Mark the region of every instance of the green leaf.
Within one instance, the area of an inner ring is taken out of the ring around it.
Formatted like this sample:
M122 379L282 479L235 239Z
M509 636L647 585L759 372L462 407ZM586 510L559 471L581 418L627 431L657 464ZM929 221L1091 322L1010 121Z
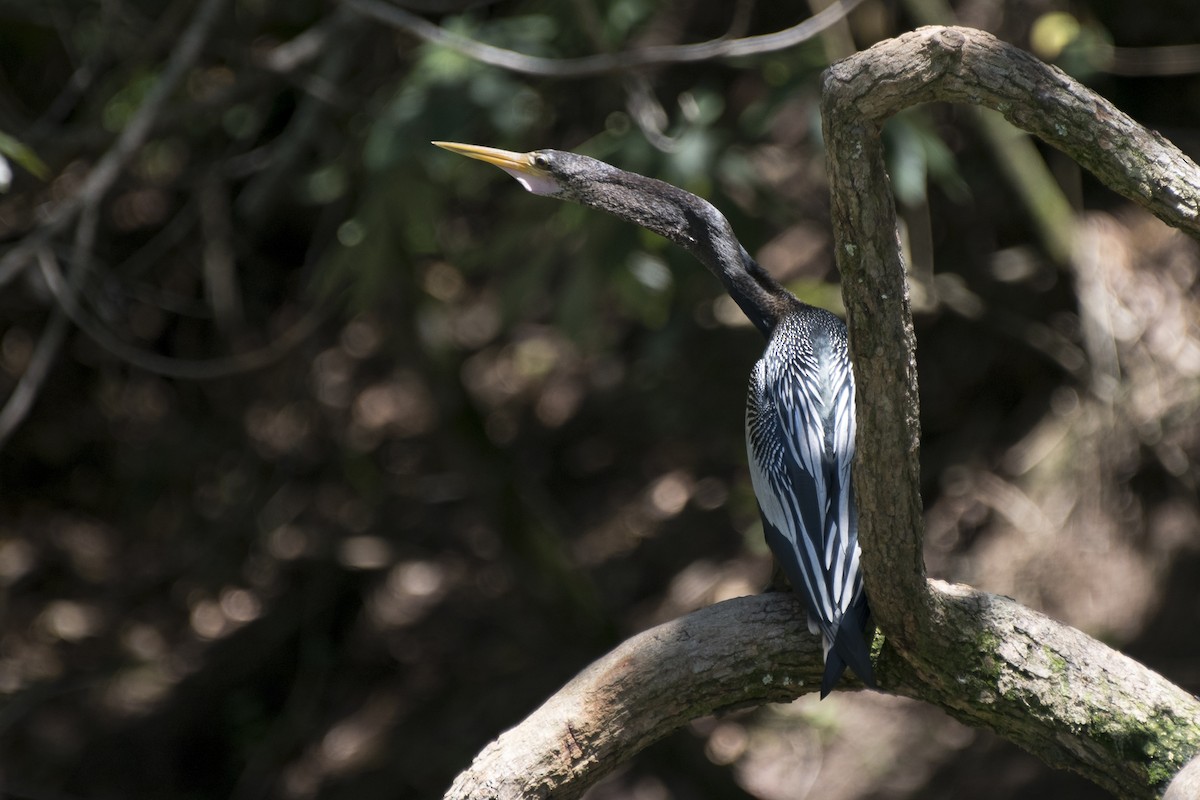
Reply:
M49 176L49 168L36 154L32 149L14 137L0 130L0 154L16 162L29 172L40 179L45 181Z

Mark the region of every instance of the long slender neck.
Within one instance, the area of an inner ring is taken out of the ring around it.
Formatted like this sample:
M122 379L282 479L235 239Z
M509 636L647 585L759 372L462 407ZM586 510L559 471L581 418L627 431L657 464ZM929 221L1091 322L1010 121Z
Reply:
M706 200L664 182L613 168L598 180L590 181L577 190L565 193L567 197L583 204L606 211L658 234L685 248L720 279L731 297L756 327L769 339L776 325L784 316L800 307L800 301L778 283L752 259L738 241L725 217Z

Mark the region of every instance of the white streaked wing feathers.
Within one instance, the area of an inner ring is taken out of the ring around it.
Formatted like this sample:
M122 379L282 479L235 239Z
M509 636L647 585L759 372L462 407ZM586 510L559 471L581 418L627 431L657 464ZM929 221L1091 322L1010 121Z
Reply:
M794 546L811 591L815 614L829 637L843 614L862 589L850 484L854 443L853 378L844 349L828 346L818 359L806 340L800 348L788 341L787 353L772 353L773 341L763 359L756 364L751 384L761 418L747 422L753 484L765 519Z

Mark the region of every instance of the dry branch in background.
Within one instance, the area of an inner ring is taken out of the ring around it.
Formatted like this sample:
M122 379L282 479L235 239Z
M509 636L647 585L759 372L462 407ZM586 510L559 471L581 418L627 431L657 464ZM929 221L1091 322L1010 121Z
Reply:
M926 580L922 552L922 511L918 489L919 406L912 327L903 265L897 245L895 215L879 134L885 119L911 105L933 101L967 102L995 108L1015 124L1066 151L1112 188L1194 236L1200 234L1200 170L1177 149L1059 71L985 33L961 28L924 28L840 61L825 74L823 108L838 265L842 273L859 389L859 451L855 472L867 584L884 637L876 673L884 690L931 702L970 724L986 727L1030 750L1053 766L1075 770L1123 798L1159 797L1200 747L1200 701L1137 663L1080 632L1003 597ZM725 602L631 638L578 676L528 718L484 750L446 797L574 797L634 752L698 716L720 709L795 698L815 684L821 657L793 597L774 595Z
M426 42L446 47L474 60L521 74L554 79L572 79L617 72L628 72L645 67L747 57L788 49L810 39L843 20L863 0L838 0L819 12L792 27L769 34L739 38L723 38L692 44L668 45L572 58L549 58L529 55L479 42L439 26L382 0L344 0L345 6L363 15L396 27Z

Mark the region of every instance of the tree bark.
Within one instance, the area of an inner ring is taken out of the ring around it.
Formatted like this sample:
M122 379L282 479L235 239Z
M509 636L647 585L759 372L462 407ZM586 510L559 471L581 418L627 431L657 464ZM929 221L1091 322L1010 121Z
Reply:
M483 750L468 770L459 776L445 798L572 798L641 749L693 719L720 710L772 702L787 702L820 685L823 668L820 641L807 633L805 609L790 592L727 600L631 637L583 671L520 724Z
M933 703L964 722L992 730L1028 748L1052 766L1076 770L1122 798L1157 797L1175 773L1200 746L1200 702L1144 666L1080 632L1006 598L957 585L930 582L931 601L941 612L942 650L950 655L931 677L886 643L876 664L878 682L890 692ZM824 664L819 640L807 632L803 606L792 593L778 593L727 600L633 636L584 670L518 725L487 746L453 784L446 800L540 798L573 799L633 754L696 718L711 713L770 702L787 702L818 689Z
M991 729L1057 767L1075 770L1122 798L1160 798L1176 774L1200 751L1200 701L1141 665L1078 631L1002 597L926 579L922 554L922 511L919 493L919 408L914 336L894 211L879 133L887 117L908 106L936 100L986 105L1003 113L1010 121L1070 154L1115 190L1192 235L1200 237L1200 170L1176 148L1057 70L981 31L941 27L919 29L836 63L825 74L822 106L831 188L836 253L849 320L858 400L858 457L854 470L866 585L878 624L876 677L882 690L930 702L969 724ZM805 629L803 610L790 594L729 600L640 634L591 665L519 725L488 746L453 784L446 798L576 797L622 760L692 719L722 709L792 699L817 688L821 670L820 645Z
M1068 153L1115 190L1192 235L1200 237L1200 169L1178 149L1057 69L983 32L960 28L929 27L889 40L832 65L823 78L822 113L830 183L836 259L841 273L857 387L858 452L854 474L866 586L876 620L886 636L884 656L894 653L918 679L902 693L936 703L964 721L992 729L1055 766L1073 768L1122 797L1155 797L1200 747L1200 714L1195 699L1145 670L1091 673L1096 642L1066 626L985 623L992 614L1013 614L1012 604L980 593L936 590L926 581L922 553L923 526L919 490L919 404L914 338L904 267L897 240L895 209L885 167L880 131L887 118L912 105L937 100L985 105L1001 112L1011 122ZM1163 694L1139 709L1120 698L1136 701L1152 675ZM1100 767L1106 757L1121 765L1118 774ZM901 692L884 671L881 687Z

